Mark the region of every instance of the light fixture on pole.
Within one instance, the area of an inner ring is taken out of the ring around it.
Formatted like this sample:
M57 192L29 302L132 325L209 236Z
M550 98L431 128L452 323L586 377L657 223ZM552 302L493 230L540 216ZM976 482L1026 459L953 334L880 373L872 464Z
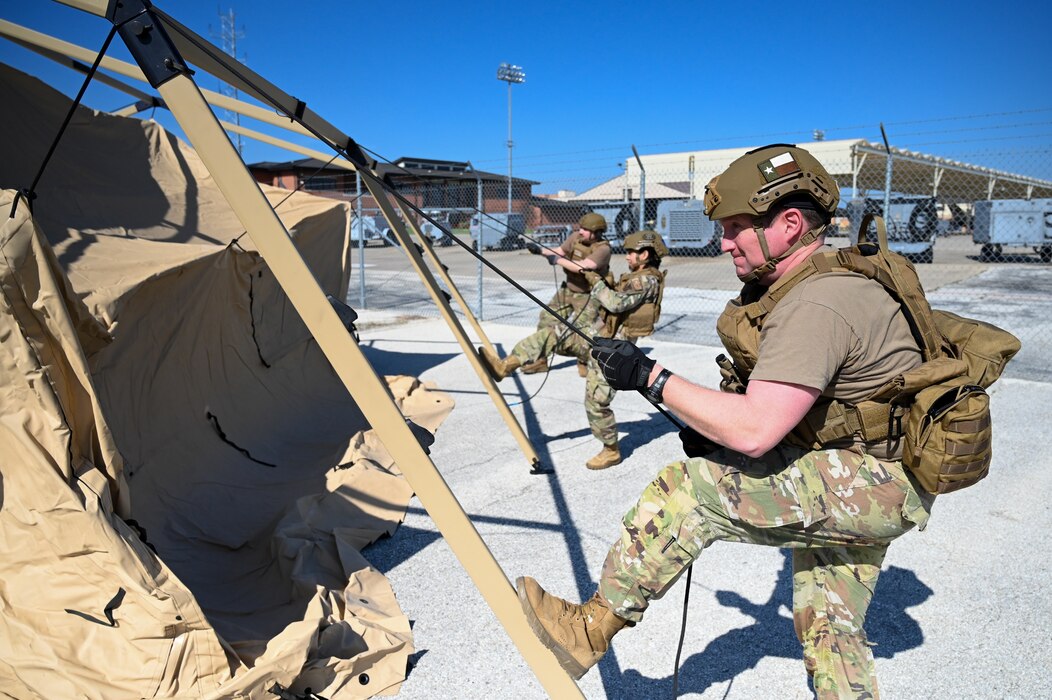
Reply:
M501 63L497 70L497 78L508 83L508 138L507 142L508 152L508 178L507 211L509 215L508 225L510 225L510 215L512 211L512 151L513 147L512 134L512 84L525 82L525 73L520 66L505 63Z

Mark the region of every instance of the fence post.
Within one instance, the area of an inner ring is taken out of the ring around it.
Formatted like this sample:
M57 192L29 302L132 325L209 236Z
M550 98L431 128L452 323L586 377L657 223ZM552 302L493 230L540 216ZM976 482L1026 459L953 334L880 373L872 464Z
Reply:
M361 179L360 175L356 170L356 222L359 227L358 231L359 235L358 245L359 253L358 263L359 267L359 304L361 309L366 309L365 259L364 261L365 239L365 229L364 222L362 218L362 204Z
M483 237L483 191L481 179L476 172L477 194L476 213L479 223L479 234L476 240L476 251L478 255L477 271L478 285L477 296L478 294L477 311L477 316L480 321L484 320L483 305L483 261L482 263L483 249L482 243ZM469 221L469 235L470 233L470 219Z

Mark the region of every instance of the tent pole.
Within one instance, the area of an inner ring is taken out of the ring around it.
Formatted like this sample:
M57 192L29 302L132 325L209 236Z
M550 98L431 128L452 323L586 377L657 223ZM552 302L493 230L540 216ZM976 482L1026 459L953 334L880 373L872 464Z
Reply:
M550 696L584 698L578 687L530 629L511 584L433 463L424 452L383 384L333 309L285 230L191 78L182 73L158 86L163 98L291 301L336 372L396 462L446 541ZM365 172L362 177L370 187L377 183Z

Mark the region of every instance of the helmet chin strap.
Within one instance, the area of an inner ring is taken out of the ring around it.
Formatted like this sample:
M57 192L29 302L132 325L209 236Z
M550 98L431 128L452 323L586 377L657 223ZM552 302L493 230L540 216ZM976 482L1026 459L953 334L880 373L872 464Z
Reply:
M750 272L743 275L737 275L743 283L755 282L774 271L779 263L801 248L811 244L826 232L827 224L809 230L804 234L780 256L771 258L767 240L764 231L758 220L754 220L753 229L756 234L765 262Z

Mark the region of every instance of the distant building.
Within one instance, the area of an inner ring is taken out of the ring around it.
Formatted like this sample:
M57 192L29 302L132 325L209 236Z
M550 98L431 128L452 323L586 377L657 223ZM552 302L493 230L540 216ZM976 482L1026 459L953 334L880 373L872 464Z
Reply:
M480 190L483 212L506 212L508 205L508 179L506 175L476 170L468 162L402 157L391 163L379 163L377 169L379 176L418 208L447 216L450 225L463 226L471 214L479 208ZM261 162L247 166L258 182L289 189L301 188L314 194L353 201L357 195L355 172L312 158L285 162ZM532 188L538 182L513 177L511 205L512 211L526 214L528 221L536 217ZM379 207L363 186L362 210L375 214Z
M892 192L962 200L1047 197L1052 195L1051 181L892 147L893 173ZM703 196L705 184L737 158L755 146L737 148L642 155L640 160L645 170L645 197L649 201ZM812 153L837 181L842 189L847 188L857 196L884 189L886 170L886 152L883 144L874 144L861 139L820 140L799 145ZM570 201L584 202L638 200L644 180L635 159L627 159L625 173L570 197Z

